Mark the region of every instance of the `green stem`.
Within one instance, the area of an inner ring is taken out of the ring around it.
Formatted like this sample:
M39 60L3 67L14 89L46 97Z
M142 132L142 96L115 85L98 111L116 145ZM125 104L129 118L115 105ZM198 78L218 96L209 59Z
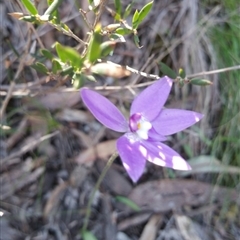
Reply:
M86 211L86 215L84 220L84 224L82 228L82 232L85 232L88 226L89 220L91 213L91 206L95 195L97 190L99 189L100 185L104 178L107 172L116 158L117 158L118 154L117 152L114 152L109 159L100 176L92 192L91 193L88 203Z

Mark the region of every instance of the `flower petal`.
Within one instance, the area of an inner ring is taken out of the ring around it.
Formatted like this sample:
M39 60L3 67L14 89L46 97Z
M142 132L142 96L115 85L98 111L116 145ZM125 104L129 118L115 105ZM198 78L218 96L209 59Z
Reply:
M176 109L162 109L162 110L157 118L156 117L152 123L152 124L156 131L160 134L165 136L173 134L183 130L191 126L196 123L202 119L203 115L199 113L191 111Z
M158 143L145 141L142 141L142 146L141 144L140 150L147 160L157 165L163 166L164 167L168 167L177 170L190 170L191 168L189 164L176 152L173 149L162 143Z
M167 98L170 92L172 85L172 81L169 77L165 76L157 81L155 83L148 87L135 98L131 106L130 112L130 116L137 113L141 113L148 121L151 121L155 119L158 115L166 101Z
M140 144L140 142L135 140L133 134L129 133L121 137L117 140L117 149L122 161L123 165L125 168L128 174L133 181L133 182L137 182L137 181L143 173L146 161L144 157L142 155L139 150Z
M152 127L148 132L148 139L147 139L148 141L159 142L166 141L167 139L166 137L162 135L155 131L156 130Z
M94 116L97 120L107 127L115 131L120 132L126 132L128 128L128 124L124 116L123 115L108 99L94 91L84 88L80 91L81 97L84 103Z

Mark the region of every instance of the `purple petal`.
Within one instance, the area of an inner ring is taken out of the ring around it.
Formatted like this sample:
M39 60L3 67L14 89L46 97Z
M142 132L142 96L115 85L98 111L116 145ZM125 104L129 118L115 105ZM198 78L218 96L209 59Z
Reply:
M125 168L128 174L133 181L133 182L137 182L137 181L143 173L146 161L139 150L140 146L140 142L135 140L133 134L129 133L121 137L117 140L117 149L122 161L123 165Z
M141 113L148 121L152 121L155 117L157 117L163 106L164 105L169 94L172 86L172 81L169 77L165 76L150 86L148 87L135 98L131 106L130 115L131 116L136 113Z
M94 116L97 120L107 127L115 131L120 132L126 132L128 128L128 124L125 118L121 112L106 98L94 91L84 88L80 91L81 97L84 103Z
M142 145L140 148L140 150L145 158L149 161L155 164L160 166L167 167L178 170L190 170L191 168L189 164L176 152L173 149L162 143L157 143L145 141L142 141Z
M167 139L166 137L162 135L155 131L156 130L152 127L148 132L148 139L147 139L148 141L159 142L166 141Z
M183 130L191 126L202 119L203 115L199 113L191 111L175 109L162 109L162 110L157 118L156 117L152 123L152 124L156 131L160 134L165 136L173 134Z

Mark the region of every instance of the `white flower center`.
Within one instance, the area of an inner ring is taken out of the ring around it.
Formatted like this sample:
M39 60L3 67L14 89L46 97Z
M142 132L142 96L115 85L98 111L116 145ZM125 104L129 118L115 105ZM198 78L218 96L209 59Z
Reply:
M152 124L149 122L141 119L138 123L137 125L137 129L138 128L136 132L139 137L145 140L149 139L148 138L148 131L152 128Z

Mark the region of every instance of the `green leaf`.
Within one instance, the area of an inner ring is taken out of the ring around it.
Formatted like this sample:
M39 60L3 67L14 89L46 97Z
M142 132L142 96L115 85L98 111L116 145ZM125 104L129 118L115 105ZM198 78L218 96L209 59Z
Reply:
M97 240L97 238L89 231L85 230L83 231L82 232L82 236L83 240Z
M40 51L43 56L47 59L52 60L54 56L52 54L49 50L45 49L41 49Z
M123 35L121 36L127 35L133 32L129 29L125 28L120 27L122 28L115 29L117 30L115 32L118 34Z
M115 20L120 20L121 18L121 10L122 12L121 0L114 0L115 6L116 15L115 16Z
M134 35L134 39L135 45L139 48L141 48L139 44L140 41L138 35L136 34Z
M100 46L102 42L102 35L100 34L101 30L101 25L99 24L98 23L95 29L93 34L92 35L89 46L88 51L87 57L91 63L93 63L100 57L101 53L101 48Z
M131 200L130 199L123 196L116 196L115 199L120 202L126 205L135 211L139 211L141 210L139 206Z
M70 65L76 68L80 68L82 65L83 60L81 56L75 49L70 47L64 46L57 42L55 45L57 53L59 57L63 63L67 63L70 62Z
M46 74L48 73L48 70L45 65L39 62L37 62L31 66L33 68L39 72Z
M116 45L116 42L114 41L107 41L105 42L100 45L101 51L101 57L105 57L112 53Z
M110 39L113 40L115 40L119 42L124 42L125 43L126 42L125 38L120 34L114 33L110 35Z
M137 28L139 24L143 21L150 11L153 5L153 1L152 1L147 4L140 10L137 21L137 25L136 28Z
M132 9L133 3L134 5L135 0L133 0L132 3L131 3L127 6L123 15L123 19L126 19L129 15Z
M62 67L58 59L53 59L52 62L52 72L55 74L57 74L62 71Z
M77 89L81 88L84 84L85 83L85 79L84 79L82 74L80 73L75 73L72 78L73 86L76 90Z
M74 70L72 66L68 66L63 68L62 67L61 76L68 76L66 75L70 76L73 76L74 75L74 71L72 70Z
M203 86L212 85L213 83L209 80L205 79L201 79L195 78L196 79L192 79L191 78L190 83L194 85Z
M33 3L29 0L21 0L21 1L25 7L29 12L30 13L33 15L37 15L38 13L37 9L36 8Z
M136 29L138 25L138 20L139 14L138 10L136 10L133 16L132 21L132 25L134 29Z
M160 70L163 74L168 76L169 78L176 79L177 75L174 71L165 64L162 62L160 62L159 65L160 66Z

